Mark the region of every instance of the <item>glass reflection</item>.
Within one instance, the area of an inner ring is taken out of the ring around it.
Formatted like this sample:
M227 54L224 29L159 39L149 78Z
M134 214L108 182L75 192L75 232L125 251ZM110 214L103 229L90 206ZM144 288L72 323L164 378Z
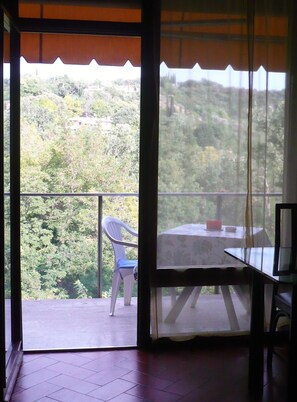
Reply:
M9 53L10 45L10 35L8 31L4 31L4 64L3 85L4 91L3 91L4 135L4 204L4 222L5 226L4 230L5 246L5 264L4 268L5 276L5 339L6 351L11 350L11 274L10 251L10 51ZM7 358L9 358L9 353L7 353Z

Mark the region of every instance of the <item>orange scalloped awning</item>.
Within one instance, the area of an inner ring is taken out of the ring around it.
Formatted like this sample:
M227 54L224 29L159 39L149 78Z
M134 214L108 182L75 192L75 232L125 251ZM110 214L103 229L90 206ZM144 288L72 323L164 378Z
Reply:
M241 16L234 13L231 16L225 12L184 12L167 10L162 12L161 41L161 62L165 62L168 67L183 68L191 68L197 63L204 69L224 69L230 65L236 70L249 70L247 31L246 20ZM98 64L107 65L123 65L129 60L133 66L140 66L140 49L141 43L140 38L134 37L111 36L23 33L21 35L21 54L29 62L53 63L58 57L66 64L88 64L94 59ZM268 71L286 71L287 53L288 21L285 15L272 14L268 16L256 15L254 29L255 37L253 55L253 69L257 70L261 65ZM36 4L36 0L32 0L32 4L28 3L30 0L21 0L19 7L19 13L21 18L67 19L71 20L125 22L132 23L141 22L141 12L140 7L122 8L103 7Z
M37 33L29 33L21 32L21 55L25 58L27 62L38 63L53 63L58 57L66 64L88 64L94 59L98 64L119 66L123 65L129 60L133 66L140 66L140 37L135 37L88 35L78 35L45 33L41 34ZM76 20L87 21L116 22L133 23L141 21L141 10L139 5L127 7L117 7L107 6L101 7L89 5L68 5L48 4L39 4L33 0L20 1L19 8L19 17L24 18ZM107 4L113 4L110 0Z
M53 63L58 57L66 64L78 64L87 65L94 59L99 65L105 65L122 66L129 60L133 66L140 66L140 39L131 37L92 36L87 35L45 34L21 33L21 55L30 63Z
M251 65L248 56L249 47L246 16L226 13L205 13L165 11L162 14L161 37L161 60L165 61L168 67L192 68L197 62L202 69L213 69L224 70L230 65L236 70L249 70L249 66L256 71L261 65L268 71L286 71L287 55L288 21L287 16L275 15L255 15L254 22L253 61Z

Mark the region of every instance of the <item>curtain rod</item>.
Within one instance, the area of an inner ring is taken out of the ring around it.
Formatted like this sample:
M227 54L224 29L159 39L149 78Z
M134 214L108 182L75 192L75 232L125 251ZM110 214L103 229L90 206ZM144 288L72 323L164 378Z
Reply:
M162 9L170 11L204 12L213 13L223 13L227 12L233 14L241 13L245 7L241 1L235 0L207 0L207 2L195 0L188 0L185 7L184 2L179 0L162 0ZM20 4L52 5L73 6L90 6L104 8L114 8L141 9L143 0L18 0ZM282 15L286 9L287 0L279 0L271 5L267 6L267 0L257 0L257 13L268 13L270 15Z
M83 0L19 0L19 4L31 4L54 5L77 6L97 6L101 8L110 8L108 7L117 8L141 8L141 0Z

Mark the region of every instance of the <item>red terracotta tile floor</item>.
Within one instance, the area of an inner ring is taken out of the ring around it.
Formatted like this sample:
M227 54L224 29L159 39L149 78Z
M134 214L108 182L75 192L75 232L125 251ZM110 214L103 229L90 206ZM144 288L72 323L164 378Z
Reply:
M257 401L270 402L284 402L284 361L276 355L273 359L273 368L271 377L265 373L265 384L263 397L259 399L252 398L248 395L247 386L248 351L246 347L235 346L203 347L192 350L179 348L175 350L142 351L137 349L57 353L25 354L24 359L12 397L12 402L51 402L55 401L72 402L90 402L101 401L124 402L253 402Z

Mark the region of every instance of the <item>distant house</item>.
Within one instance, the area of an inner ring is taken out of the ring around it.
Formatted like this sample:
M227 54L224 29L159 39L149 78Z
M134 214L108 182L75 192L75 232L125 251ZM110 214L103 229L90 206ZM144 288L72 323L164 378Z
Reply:
M70 123L68 126L69 129L75 131L82 127L89 128L99 126L104 132L108 132L110 131L112 126L112 122L110 118L109 117L105 118L87 117L78 116L70 119Z

